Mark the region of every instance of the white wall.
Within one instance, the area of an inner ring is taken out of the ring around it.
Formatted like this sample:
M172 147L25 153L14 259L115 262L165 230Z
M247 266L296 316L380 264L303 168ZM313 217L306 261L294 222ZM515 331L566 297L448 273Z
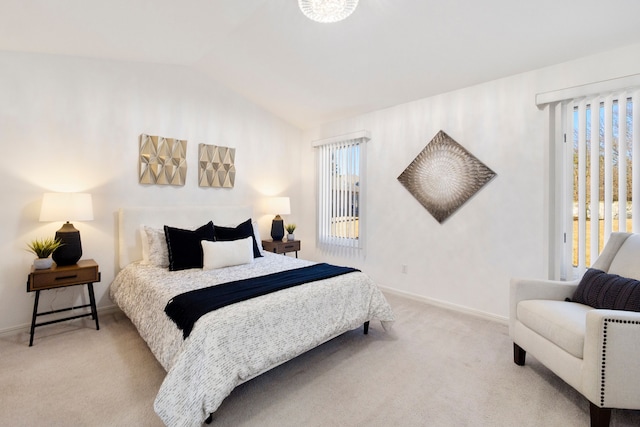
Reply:
M82 234L84 254L100 262L103 280L95 287L100 307L110 306L108 287L116 273L115 234L115 213L120 205L257 203L263 194L286 194L292 197L292 214L284 219L299 225L295 235L302 239L303 257L359 266L383 287L498 317L507 317L508 284L511 276L547 277L549 195L547 180L549 167L545 113L534 106L534 94L640 72L640 44L588 58L506 78L333 123L303 133L199 74L179 67L0 52L0 145L4 160L0 173L2 204L0 215L0 333L28 325L34 298L24 288L33 257L23 249L30 239L53 234L60 224L38 223L41 194L50 191L88 191L94 195L95 221L75 224ZM371 130L373 138L369 145L369 211L367 256L364 262L332 257L315 250L315 169L310 141L364 129ZM442 225L438 223L399 183L396 178L441 128L495 171L498 176ZM137 183L138 136L143 133L188 139L188 179L185 187L143 186ZM235 189L202 189L197 186L197 143L237 147ZM75 291L43 292L42 307L59 308L80 297ZM268 236L270 218L257 212L263 235ZM401 274L401 265L408 265L408 274Z
M34 257L23 249L32 238L53 235L61 224L38 222L42 193L52 191L82 191L93 193L95 221L74 224L81 232L84 256L100 263L103 281L96 285L97 302L103 307L112 305L108 298L108 288L116 271L115 245L117 209L122 206L179 204L257 204L263 194L287 194L296 199L298 189L292 185L299 174L300 163L286 160L299 158L300 131L197 73L181 67L83 59L68 57L11 53L0 53L0 144L3 160L0 169L0 188L2 196L0 250L0 333L22 327L29 323L33 304L33 293L27 294L25 282ZM186 185L182 187L138 185L138 138L141 133L188 139ZM237 175L234 189L199 188L197 182L197 143L235 147ZM41 296L41 310L65 307L71 300L80 298L80 287L59 291L46 291ZM266 237L270 219L257 210L256 215Z
M366 259L360 262L349 259L332 258L318 251L307 252L306 257L327 259L339 263L357 264L382 286L421 298L500 318L508 317L508 290L510 278L514 276L547 277L549 268L547 261L550 196L548 189L549 153L546 113L535 106L535 94L640 72L640 44L580 60L505 78L333 123L305 132L303 180L305 186L314 186L312 141L365 129L373 133L368 148L368 214ZM396 178L439 130L443 130L497 173L497 177L441 225L409 194ZM304 218L313 218L313 207L310 201L304 204ZM308 248L314 238L313 233L300 234ZM401 272L402 265L407 265L407 275ZM310 228L314 224L304 224L303 229Z

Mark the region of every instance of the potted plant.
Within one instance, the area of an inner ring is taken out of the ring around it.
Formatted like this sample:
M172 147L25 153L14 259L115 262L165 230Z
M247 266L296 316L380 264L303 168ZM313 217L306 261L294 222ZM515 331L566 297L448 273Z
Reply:
M288 241L292 241L295 240L294 232L296 228L296 224L294 223L289 223L291 224L287 224L285 228L287 230L288 236L287 234L287 239Z
M34 262L35 269L46 269L51 267L53 262L50 257L53 252L64 244L60 239L47 237L49 238L36 239L30 242L27 246L29 251L35 254L37 258Z

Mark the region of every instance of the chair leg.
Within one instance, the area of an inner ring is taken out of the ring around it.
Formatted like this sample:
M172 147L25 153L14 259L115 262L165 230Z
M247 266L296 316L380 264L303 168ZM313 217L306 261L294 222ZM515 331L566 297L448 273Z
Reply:
M514 363L520 366L524 366L525 364L526 355L526 351L519 346L515 343L513 343L513 353Z
M611 414L611 408L602 408L590 402L590 423L591 427L609 427Z

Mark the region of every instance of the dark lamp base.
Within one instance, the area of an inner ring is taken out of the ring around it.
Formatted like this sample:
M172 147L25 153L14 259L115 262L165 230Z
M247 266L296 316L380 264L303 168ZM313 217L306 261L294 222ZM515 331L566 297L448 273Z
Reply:
M64 244L53 252L52 258L57 265L62 266L75 264L80 260L82 253L81 241L79 232L71 223L67 222L55 234L56 239L60 239Z
M274 242L275 241L282 241L282 240L284 236L284 227L283 220L281 219L274 219L272 222L271 232L271 236ZM280 218L279 214L276 218Z

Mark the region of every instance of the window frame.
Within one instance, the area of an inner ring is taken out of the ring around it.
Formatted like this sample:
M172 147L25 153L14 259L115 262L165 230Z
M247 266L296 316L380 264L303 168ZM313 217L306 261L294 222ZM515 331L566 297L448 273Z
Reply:
M364 255L366 230L366 143L371 139L369 131L361 131L312 142L316 152L316 246L321 249L334 252L339 250L342 255ZM357 236L346 236L336 233L335 218L339 216L344 216L344 212L353 212L354 200L357 200ZM346 155L339 164L343 166L333 174L331 170L338 167L335 159L336 155ZM341 151L346 149L351 150L355 148L357 154ZM337 182L339 190L335 190ZM353 180L357 175L357 181Z
M539 109L544 110L547 114L548 143L546 153L549 160L548 180L546 184L548 229L547 240L549 250L547 261L549 279L571 280L580 276L590 260L574 269L572 248L573 234L573 158L574 154L572 128L573 114L569 114L567 104L572 103L587 102L597 98L601 100L607 97L617 97L622 95L626 98L631 98L634 106L632 113L632 132L631 149L633 153L632 190L633 195L640 194L640 73L630 76L537 94L536 103ZM630 202L632 212L631 229L627 228L628 232L640 232L640 197L636 197ZM606 232L600 247L606 244L609 234Z

